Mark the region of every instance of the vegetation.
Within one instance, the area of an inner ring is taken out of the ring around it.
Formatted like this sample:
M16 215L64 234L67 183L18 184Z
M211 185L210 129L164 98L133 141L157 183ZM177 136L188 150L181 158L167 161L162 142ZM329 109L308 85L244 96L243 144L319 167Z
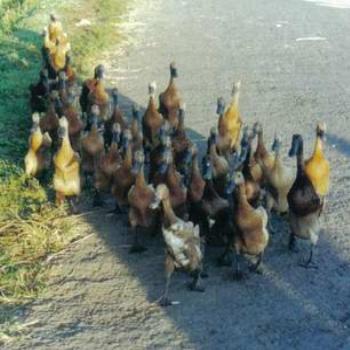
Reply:
M83 78L92 71L94 65L104 51L118 44L120 37L116 26L119 17L126 9L126 1L104 0L55 1L45 0L1 0L0 5L0 69L2 77L0 83L0 316L0 343L8 341L10 337L19 333L21 328L14 320L15 311L21 306L36 297L45 285L46 260L49 255L59 251L77 237L73 227L77 217L68 217L64 208L56 208L50 201L50 188L42 187L37 180L27 179L22 169L31 121L29 105L29 85L37 80L41 62L41 29L47 24L49 12L58 14L71 41L74 64L78 74ZM84 25L77 25L83 18L85 21ZM79 13L84 13L84 18L79 17Z

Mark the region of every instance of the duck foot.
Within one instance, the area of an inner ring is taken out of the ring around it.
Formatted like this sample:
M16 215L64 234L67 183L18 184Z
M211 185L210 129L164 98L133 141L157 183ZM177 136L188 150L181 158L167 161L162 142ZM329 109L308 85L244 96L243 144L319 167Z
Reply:
M238 272L234 272L232 276L233 277L233 281L239 281L243 280L245 276L244 275L242 271L236 271Z
M253 273L260 274L258 275L262 275L264 274L264 270L263 270L262 266L251 265L250 267L249 265L249 271Z
M129 253L132 254L137 254L145 252L147 249L147 248L141 245L134 245L129 249Z
M170 305L172 305L172 301L167 297L166 296L162 296L159 301L159 305L162 307L172 306Z
M307 262L302 262L297 265L301 267L302 267L306 269L318 269L318 265L313 262L309 262L305 261Z
M298 250L296 243L296 239L294 235L292 234L291 233L289 240L288 248L290 252L294 253L298 253L299 252L299 248Z
M216 263L218 267L231 266L231 262L228 258L226 253L225 255L223 255L218 258L217 259Z
M107 214L111 215L115 214L116 215L122 215L127 213L128 212L124 209L122 209L119 205L115 205L117 206L112 210L108 211Z
M188 284L188 289L191 291L201 292L201 293L205 292L205 287L204 287L197 283L193 282L192 282Z
M93 203L93 207L103 207L105 203L103 199L99 197L94 197Z
M73 215L75 215L79 214L79 210L76 202L76 199L71 199L68 201L70 206L70 210Z
M207 269L206 269L202 271L200 275L201 278L205 278L204 279L209 277L209 275Z

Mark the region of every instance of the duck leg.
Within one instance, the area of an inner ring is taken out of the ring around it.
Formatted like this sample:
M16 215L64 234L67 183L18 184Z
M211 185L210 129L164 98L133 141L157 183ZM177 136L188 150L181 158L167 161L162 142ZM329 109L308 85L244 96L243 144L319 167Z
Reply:
M217 258L217 264L219 267L226 266L231 266L231 263L228 257L230 250L231 249L227 246L224 251L222 255Z
M134 241L132 246L129 251L129 253L133 254L136 253L141 253L147 250L140 242L139 239L139 228L140 227L136 226L134 228Z
M263 272L262 267L261 269L261 265L263 258L263 252L258 255L256 263L250 266L249 269L250 271L258 274L262 274Z
M209 277L208 272L208 266L205 261L205 257L206 243L205 239L202 236L200 246L203 257L203 267L201 271L201 278L207 278Z
M100 192L96 189L95 192L93 202L93 206L95 207L99 207L103 206L104 202L102 198L102 196Z
M313 255L314 245L315 244L311 243L309 256L308 259L298 265L305 268L310 268L317 269L318 267L316 263L314 263L313 259Z
M288 248L289 250L295 253L299 251L298 250L296 246L296 238L294 232L291 232L290 235L289 239Z
M201 284L201 278L202 268L200 267L194 272L194 276L193 281L189 284L189 288L191 291L204 292L205 290L205 289Z
M74 197L69 198L69 201L68 199L71 209L72 213L74 214L78 214L79 212L79 210L77 206L77 196L72 196Z
M174 272L175 268L174 262L172 258L169 254L167 254L165 262L165 269L166 281L164 294L161 297L159 301L160 306L164 307L169 306L173 303L171 301L168 297L168 293L172 274Z
M236 252L232 254L232 260L233 278L235 280L241 280L243 277L243 273L241 269L241 264L242 256L238 253Z
M117 201L115 203L115 207L114 209L107 212L107 214L116 214L118 215L125 214L125 210L122 209L120 205L119 205Z
M56 190L56 206L59 206L63 204L65 200L65 195L60 192L57 192Z

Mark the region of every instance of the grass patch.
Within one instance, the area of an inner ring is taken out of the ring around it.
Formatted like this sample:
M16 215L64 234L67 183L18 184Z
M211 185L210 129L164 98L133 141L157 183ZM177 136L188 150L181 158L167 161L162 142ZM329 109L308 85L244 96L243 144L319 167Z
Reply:
M29 103L29 85L37 80L41 62L40 50L42 41L40 34L44 25L48 24L48 15L52 12L58 14L71 41L74 66L82 79L91 75L93 68L100 60L103 53L116 46L122 37L115 26L120 21L120 15L127 10L128 0L4 0L0 1L0 70L1 74L0 87L0 330L0 345L9 341L22 332L23 328L18 322L16 317L24 304L36 298L45 285L47 267L45 263L48 256L61 250L77 237L77 217L68 217L64 208L55 208L48 199L47 188L42 187L37 180L28 180L23 171L23 160L26 150L31 122ZM76 26L84 18L91 23L87 26Z

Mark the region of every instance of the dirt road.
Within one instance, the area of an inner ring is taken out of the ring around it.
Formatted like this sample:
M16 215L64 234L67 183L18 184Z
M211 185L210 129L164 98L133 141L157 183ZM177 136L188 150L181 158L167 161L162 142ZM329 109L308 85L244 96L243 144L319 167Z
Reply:
M305 270L297 265L301 256L287 253L288 227L285 221L274 217L274 224L278 231L267 250L263 276L251 276L240 283L230 281L230 268L216 268L214 261L220 250L209 250L209 277L206 281L206 294L189 293L184 285L189 279L179 272L172 282L171 297L180 303L164 310L154 304L163 287L163 250L160 238L144 237L149 249L141 256L128 255L131 237L125 224L126 217L108 217L105 210L86 215L86 223L76 229L87 231L87 237L56 258L53 265L48 289L44 296L26 310L23 321L33 323L29 337L7 348L14 349L245 349L350 349L350 254L349 182L350 176L350 139L349 135L350 89L350 10L322 7L313 2L269 0L206 1L154 0L139 4L138 9L130 15L124 28L133 39L119 54L111 53L105 56L110 82L118 85L126 105L133 101L146 105L147 83L155 79L162 90L168 80L168 63L176 59L180 76L178 82L187 104L187 123L195 140L200 144L210 127L216 124L215 99L222 94L228 100L233 80L242 79L241 113L245 123L261 120L266 130L266 139L269 143L275 132L282 135L285 155L293 133L302 133L305 138L307 155L313 146L315 123L321 119L328 123L328 154L332 167L332 189L324 219L324 228L317 250L318 270Z

